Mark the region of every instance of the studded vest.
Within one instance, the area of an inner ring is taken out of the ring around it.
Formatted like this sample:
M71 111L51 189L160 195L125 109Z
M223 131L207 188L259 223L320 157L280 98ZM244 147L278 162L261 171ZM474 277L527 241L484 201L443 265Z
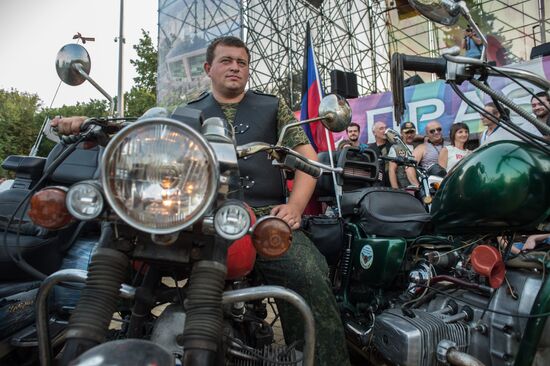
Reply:
M277 140L277 115L279 102L277 97L249 90L238 105L236 114L233 123L237 144L241 145L256 141L275 144ZM259 153L239 160L239 167L245 200L251 207L260 207L285 203L283 180L280 170L272 165L270 160L268 160L265 153ZM219 104L210 93L205 93L195 100L189 103L188 107L202 110L204 118L217 117L225 119L224 114Z

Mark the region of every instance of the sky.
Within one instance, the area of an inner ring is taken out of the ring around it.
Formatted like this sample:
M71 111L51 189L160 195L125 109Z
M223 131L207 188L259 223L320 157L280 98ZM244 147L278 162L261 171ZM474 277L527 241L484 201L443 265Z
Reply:
M37 93L45 107L59 107L65 104L70 105L95 99L104 99L103 95L87 82L79 86L70 86L62 83L57 95L53 101L59 81L55 68L55 58L60 48L67 43L74 43L73 36L78 32L87 37L95 37L95 42L87 42L84 46L90 55L91 61L91 77L112 96L116 96L118 88L118 44L113 40L119 37L120 0L0 0L0 89L9 89L14 88L21 92ZM123 89L128 92L132 86L136 71L129 61L137 57L132 45L137 44L142 35L141 29L148 30L156 48L157 41L158 7L158 0L124 0L124 21L123 32L125 40L123 55Z

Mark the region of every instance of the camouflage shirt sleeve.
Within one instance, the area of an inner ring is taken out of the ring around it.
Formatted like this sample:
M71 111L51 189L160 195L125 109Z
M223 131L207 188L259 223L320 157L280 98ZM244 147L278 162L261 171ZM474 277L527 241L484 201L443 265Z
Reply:
M294 149L297 145L309 144L310 142L301 125L288 129L282 142L284 146ZM277 117L278 135L280 135L282 128L286 125L297 121L293 113L284 101L283 99L279 98L279 104L278 108Z

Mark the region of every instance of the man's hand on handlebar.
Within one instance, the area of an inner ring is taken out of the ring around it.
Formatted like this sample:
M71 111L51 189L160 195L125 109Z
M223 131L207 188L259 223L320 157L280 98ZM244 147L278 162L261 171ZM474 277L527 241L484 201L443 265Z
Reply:
M86 121L87 117L82 116L66 117L56 116L51 121L51 127L56 129L56 130L59 135L75 135L81 132L81 128L82 124Z

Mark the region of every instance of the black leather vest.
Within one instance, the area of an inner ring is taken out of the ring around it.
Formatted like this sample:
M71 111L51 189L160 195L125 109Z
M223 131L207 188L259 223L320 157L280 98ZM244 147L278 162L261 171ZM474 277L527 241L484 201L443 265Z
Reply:
M237 144L241 145L256 141L275 144L277 140L277 124L278 98L274 96L263 94L249 90L238 106L233 123ZM285 200L282 175L279 169L273 166L265 153L260 153L239 160L239 168L246 202L253 207L259 207L282 204ZM202 111L204 118L217 117L226 119L219 104L211 94L207 93L186 105L190 108L194 108Z

